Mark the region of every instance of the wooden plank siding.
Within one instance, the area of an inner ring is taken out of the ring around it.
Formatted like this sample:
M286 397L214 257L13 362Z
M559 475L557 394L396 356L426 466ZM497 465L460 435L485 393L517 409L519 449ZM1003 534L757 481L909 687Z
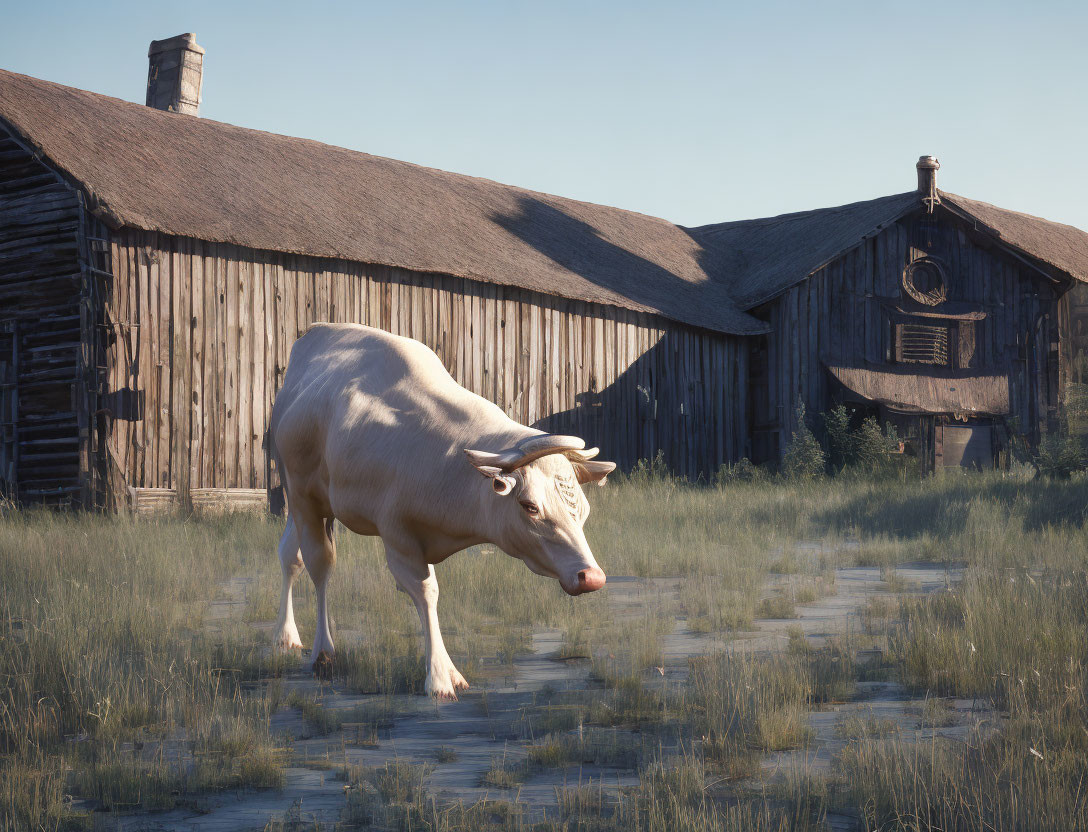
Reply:
M113 466L122 471L129 488L172 488L183 505L207 490L267 488L270 474L262 442L275 395L281 384L292 344L315 321L356 322L420 340L433 348L459 383L501 406L515 420L547 430L579 435L625 469L661 450L675 472L695 478L747 454L747 345L742 338L686 327L656 316L446 276L373 265L273 253L124 229L113 234L113 268L116 278L110 312L130 337L115 340L108 358L110 387L143 391L142 421L114 421L109 439Z
M0 495L27 504L92 507L105 488L98 444L100 349L106 330L100 317L102 292L110 291L106 283L109 254L103 226L89 215L82 194L49 168L13 134L0 125Z
M918 256L938 255L947 266L948 302L983 312L986 318L973 324L974 345L965 356L969 369L1008 374L1011 411L1006 421L1034 443L1042 432L1055 426L1062 380L1059 334L1064 305L1061 299L1065 287L1056 284L953 219L939 215L926 240L914 239L916 218L903 218L753 312L774 330L759 347L766 350L767 372L752 379L752 398L761 402L757 411L769 410L763 424L753 424L753 430L775 434L779 453L796 428L796 406L803 402L812 427L818 424L815 416L833 406L833 387L825 363L880 368L894 362L894 334L887 307L903 301L902 275L905 266ZM919 373L926 373L925 365L913 365Z

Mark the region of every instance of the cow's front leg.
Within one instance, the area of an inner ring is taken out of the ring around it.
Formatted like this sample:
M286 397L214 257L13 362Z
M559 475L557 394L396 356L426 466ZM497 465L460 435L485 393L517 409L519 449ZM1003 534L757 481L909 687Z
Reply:
M453 664L444 645L440 629L437 611L439 590L433 566L425 562L422 556L409 556L387 545L386 550L388 565L397 582L415 604L421 621L426 652L427 674L425 689L429 695L445 700L457 700L456 691L468 688L468 684Z

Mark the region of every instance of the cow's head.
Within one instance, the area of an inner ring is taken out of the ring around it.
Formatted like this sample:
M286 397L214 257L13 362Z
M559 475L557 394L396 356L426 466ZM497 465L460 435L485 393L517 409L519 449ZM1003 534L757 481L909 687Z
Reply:
M603 485L608 474L616 468L615 463L594 461L597 449L584 450L584 441L575 437L544 434L524 440L514 447L497 452L465 450L468 460L487 480L494 494L493 510L489 517L492 532L491 539L505 551L522 559L533 572L557 579L568 594L577 595L599 589L605 585L605 575L595 561L582 529L591 509L579 485L590 482Z

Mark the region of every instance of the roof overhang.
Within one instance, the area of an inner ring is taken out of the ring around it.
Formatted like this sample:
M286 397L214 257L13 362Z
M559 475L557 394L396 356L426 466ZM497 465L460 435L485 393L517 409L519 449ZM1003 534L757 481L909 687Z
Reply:
M1066 271L1041 261L1030 252L1015 245L1005 238L998 230L991 227L976 216L955 203L953 195L942 194L946 198L939 203L940 208L967 225L977 234L1032 271L1049 282L1062 285L1071 285L1078 279Z
M850 367L824 362L827 369L849 394L862 400L878 403L900 412L922 414L944 414L1001 416L1010 412L1008 376L955 373L923 373L915 369Z

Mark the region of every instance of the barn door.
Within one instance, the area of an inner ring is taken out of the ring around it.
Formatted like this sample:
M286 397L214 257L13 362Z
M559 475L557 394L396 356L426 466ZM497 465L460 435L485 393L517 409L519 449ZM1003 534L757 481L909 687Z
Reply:
M943 466L947 468L952 467L960 467L981 470L994 468L993 439L993 429L991 424L978 424L961 426L943 425Z
M17 493L18 405L18 344L16 321L10 320L0 320L0 498L16 499Z

